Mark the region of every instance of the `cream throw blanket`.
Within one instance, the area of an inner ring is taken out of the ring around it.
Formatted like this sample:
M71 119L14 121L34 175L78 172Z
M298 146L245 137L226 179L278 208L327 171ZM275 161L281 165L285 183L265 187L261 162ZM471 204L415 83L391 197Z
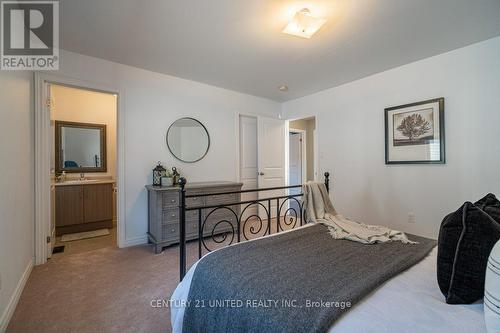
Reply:
M304 207L308 221L312 221L316 223L321 223L327 226L331 234L334 239L345 239L366 244L381 243L391 241L400 241L404 243L415 244L415 242L410 241L404 233L399 231L390 229L382 226L368 225L352 221L337 213L332 204L324 184L315 182L307 182L303 187L303 199Z

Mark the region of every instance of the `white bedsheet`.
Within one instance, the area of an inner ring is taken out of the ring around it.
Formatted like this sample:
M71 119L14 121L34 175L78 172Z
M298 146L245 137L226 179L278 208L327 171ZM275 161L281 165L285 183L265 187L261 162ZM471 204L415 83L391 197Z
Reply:
M419 263L390 280L366 297L340 318L330 329L329 333L371 332L375 333L384 332L412 333L417 332L461 332L465 333L478 332L486 332L482 303L467 305L450 305L446 304L437 284L436 273L436 266L437 248L434 248L428 256ZM187 299L193 274L196 267L196 263L187 273L172 295L172 300L178 301ZM182 324L184 312L184 307L171 307L171 319L173 332L182 332Z

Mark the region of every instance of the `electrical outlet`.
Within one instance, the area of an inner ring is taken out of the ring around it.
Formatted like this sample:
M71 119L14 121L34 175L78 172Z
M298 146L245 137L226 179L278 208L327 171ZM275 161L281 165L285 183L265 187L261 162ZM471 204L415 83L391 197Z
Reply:
M408 223L414 223L416 222L416 218L414 213L412 212L411 211L408 215Z

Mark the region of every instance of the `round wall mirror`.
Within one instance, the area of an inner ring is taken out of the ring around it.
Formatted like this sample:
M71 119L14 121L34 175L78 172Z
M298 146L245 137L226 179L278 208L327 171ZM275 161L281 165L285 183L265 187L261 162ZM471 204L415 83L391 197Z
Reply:
M207 154L210 144L210 139L209 134L204 125L196 119L190 118L182 118L177 120L169 127L166 139L169 150L178 160L188 163L192 163L200 160Z

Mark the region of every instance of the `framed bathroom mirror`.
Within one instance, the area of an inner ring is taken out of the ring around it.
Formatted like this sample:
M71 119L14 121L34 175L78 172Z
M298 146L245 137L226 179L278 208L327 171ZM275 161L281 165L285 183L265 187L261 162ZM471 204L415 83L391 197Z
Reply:
M107 159L106 150L106 125L59 121L55 121L55 166L56 172L78 173L85 172L107 172L107 168L106 163Z
M166 139L168 148L175 158L186 163L193 163L202 159L208 152L210 145L210 139L208 131L202 123L195 119L186 117L187 118L181 118L172 123L167 132Z

